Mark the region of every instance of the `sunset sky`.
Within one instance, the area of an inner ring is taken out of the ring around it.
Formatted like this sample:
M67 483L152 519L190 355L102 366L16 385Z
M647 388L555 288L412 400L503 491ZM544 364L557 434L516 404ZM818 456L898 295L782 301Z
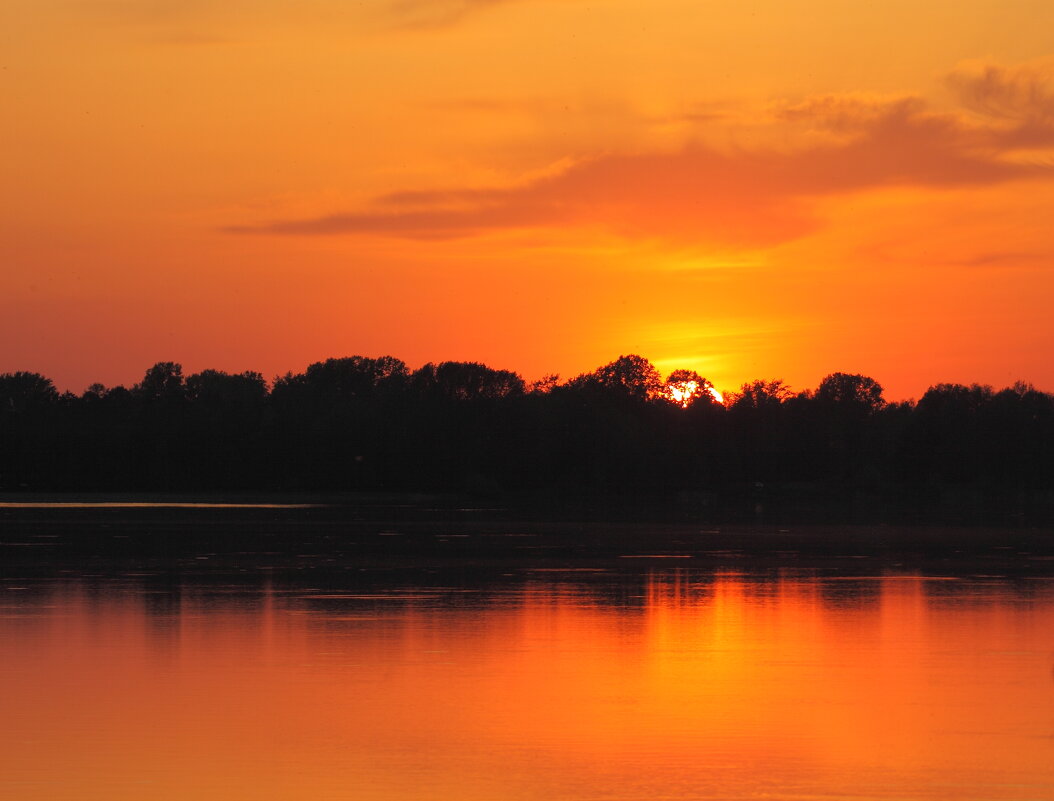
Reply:
M529 380L556 371L565 379L630 352L645 355L663 371L693 368L725 390L755 378L780 378L803 390L833 371L866 373L884 385L888 399L918 397L934 382L1029 382L1054 391L1054 4L1047 0L742 0L27 0L4 0L0 19L0 371L33 370L78 393L93 381L132 384L157 360L273 376L331 356L393 354L411 365L456 358L519 371Z

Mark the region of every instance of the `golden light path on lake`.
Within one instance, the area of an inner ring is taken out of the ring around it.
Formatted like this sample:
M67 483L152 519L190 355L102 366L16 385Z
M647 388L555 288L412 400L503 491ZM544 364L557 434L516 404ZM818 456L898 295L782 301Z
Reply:
M762 575L662 567L648 572L525 570L484 583L464 582L457 571L422 582L317 582L182 580L161 576L0 583L0 676L5 724L0 736L0 796L26 801L261 800L472 801L560 799L838 798L1029 799L1054 797L1054 681L1054 582L1042 580L906 575L828 577L786 570Z

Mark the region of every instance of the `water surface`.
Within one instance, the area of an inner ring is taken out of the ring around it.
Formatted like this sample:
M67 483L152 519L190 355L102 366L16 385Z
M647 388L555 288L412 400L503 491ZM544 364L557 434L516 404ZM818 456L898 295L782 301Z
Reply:
M402 800L601 799L1054 799L1054 582L1044 577L1014 578L947 571L701 568L665 560L624 560L616 566L508 566L491 569L342 570L318 574L262 570L235 576L181 571L97 576L80 574L0 581L0 797L27 800L325 799Z
M180 509L242 510L259 509L273 510L323 508L327 504L307 503L242 503L220 502L128 501L0 501L0 509L105 509L109 510L130 509L147 509L151 510Z

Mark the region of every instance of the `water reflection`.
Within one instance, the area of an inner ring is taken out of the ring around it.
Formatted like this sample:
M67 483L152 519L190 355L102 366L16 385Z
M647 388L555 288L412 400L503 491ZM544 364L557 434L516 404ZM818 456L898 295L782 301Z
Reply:
M597 571L532 570L505 576L361 573L313 578L146 575L110 580L83 578L0 584L0 675L5 725L0 741L0 796L24 799L579 799L814 798L1054 798L1054 685L1054 582L990 577L828 576L812 571L718 572L656 567Z
M104 501L92 502L53 502L31 501L20 502L0 501L0 509L32 509L36 510L49 509L107 509L112 510L121 509L125 510L132 509L178 509L231 510L264 509L273 510L326 508L329 504L311 503L242 503L220 502L179 502L167 501L133 502Z

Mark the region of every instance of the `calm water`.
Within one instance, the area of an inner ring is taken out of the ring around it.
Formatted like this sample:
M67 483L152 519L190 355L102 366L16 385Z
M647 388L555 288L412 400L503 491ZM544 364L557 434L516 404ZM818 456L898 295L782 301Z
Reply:
M809 570L711 571L660 560L595 570L509 568L484 574L369 571L302 577L263 572L237 578L181 574L0 581L0 797L15 799L196 799L387 799L459 801L517 799L1054 799L1054 580Z

